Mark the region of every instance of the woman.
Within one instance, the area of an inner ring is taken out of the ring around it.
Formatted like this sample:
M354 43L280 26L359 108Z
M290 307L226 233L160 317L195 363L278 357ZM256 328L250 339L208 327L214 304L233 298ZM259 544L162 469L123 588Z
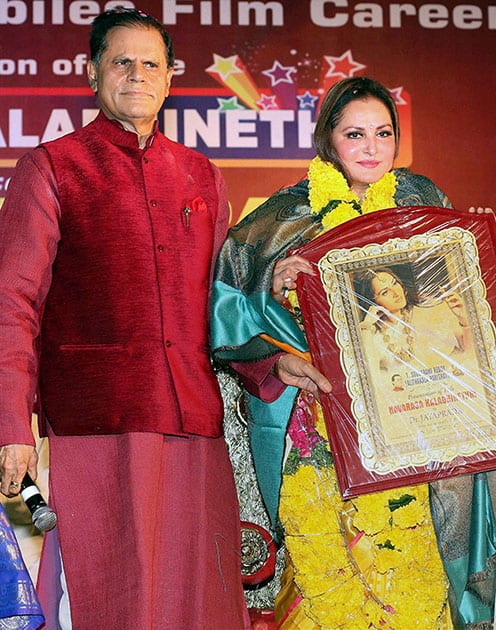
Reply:
M308 360L307 347L295 293L297 274L314 272L308 260L287 253L331 228L360 214L397 206L450 206L447 196L428 179L404 169L392 169L399 142L398 114L390 92L373 80L362 77L345 79L331 88L323 103L314 133L317 157L311 161L307 179L276 193L231 231L218 261L213 300L213 346L219 361L227 361L238 371L247 391L246 402L251 425L251 444L259 483L276 536L283 536L288 553L282 588L274 605L279 628L321 628L358 630L362 628L433 629L450 627L447 603L447 582L439 554L431 518L428 489L425 485L362 496L356 500L341 500L317 396L329 394L332 385ZM435 522L445 565L453 584L452 615L457 628L487 628L494 595L491 566L486 560L495 549L487 549L476 557L482 560L468 572L477 573L487 591L476 596L465 590L465 582L457 580L467 562L470 527L466 519L473 491L481 493L490 512L490 501L487 483L477 485L470 476L434 484ZM285 442L292 447L284 458ZM459 479L465 479L461 498Z

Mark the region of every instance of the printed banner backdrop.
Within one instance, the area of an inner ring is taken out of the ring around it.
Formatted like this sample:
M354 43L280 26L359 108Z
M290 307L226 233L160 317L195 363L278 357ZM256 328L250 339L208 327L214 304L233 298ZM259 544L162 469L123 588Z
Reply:
M402 119L401 151L396 163L433 178L460 210L471 206L496 207L492 159L496 152L496 127L494 114L496 6L480 0L432 2L356 2L352 0L245 1L223 0L142 0L138 3L121 0L110 2L63 0L0 0L0 201L4 196L17 159L28 149L89 122L96 113L95 99L87 86L85 67L91 21L96 14L120 4L149 12L165 24L173 37L177 58L173 88L159 119L165 134L205 153L220 167L228 184L233 223L282 185L293 183L305 175L307 164L313 156L312 131L321 98L332 84L344 77L366 75L383 82L394 94Z

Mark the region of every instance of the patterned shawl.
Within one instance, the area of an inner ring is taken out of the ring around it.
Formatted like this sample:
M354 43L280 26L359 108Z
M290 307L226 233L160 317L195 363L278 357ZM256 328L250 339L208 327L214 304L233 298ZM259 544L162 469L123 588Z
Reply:
M231 230L218 258L212 301L212 344L215 358L220 362L261 360L281 350L259 336L263 333L304 353L308 349L304 334L288 312L271 297L272 271L277 260L318 236L322 229L320 216L310 212L308 196L308 179L279 191ZM451 584L450 597L456 628L491 629L496 585L496 524L492 507L496 499L496 473L481 473L477 475L456 477L435 482L430 486L433 522L437 533L442 559ZM277 516L286 431L297 389L289 386L274 403L265 403L254 396L246 395L252 453L261 492L276 535ZM446 195L428 179L404 169L395 169L398 184L395 196L396 207L419 206L452 207Z
M217 262L212 301L212 345L216 359L221 362L262 360L281 350L259 336L263 333L302 352L308 351L305 336L289 313L273 299L270 293L273 269L277 260L318 236L322 230L320 216L311 213L308 198L308 179L293 186L282 189L230 230ZM290 413L297 390L288 386L282 396L275 403L267 404L252 396L246 396L251 425L250 435L256 469L261 489L272 523L276 522L281 476L285 434ZM398 184L395 196L396 206L435 206L451 207L446 195L427 178L412 174L408 169L395 169Z

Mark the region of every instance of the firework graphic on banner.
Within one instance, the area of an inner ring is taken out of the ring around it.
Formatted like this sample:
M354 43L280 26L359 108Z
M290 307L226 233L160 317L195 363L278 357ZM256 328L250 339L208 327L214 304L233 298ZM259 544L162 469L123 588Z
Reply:
M317 87L303 89L298 86L298 69L295 65L285 66L277 59L273 61L272 66L261 71L266 86L258 86L247 67L237 54L226 57L213 53L214 63L206 68L206 72L232 93L235 98L219 99L219 106L221 110L246 108L254 110L312 110L314 117L326 93L335 83L345 78L363 74L367 66L353 58L352 50L348 50L340 55L323 55L320 65L320 74ZM401 123L402 139L399 155L396 162L397 166L408 166L412 161L411 138L411 102L409 93L401 86L390 88L398 109Z

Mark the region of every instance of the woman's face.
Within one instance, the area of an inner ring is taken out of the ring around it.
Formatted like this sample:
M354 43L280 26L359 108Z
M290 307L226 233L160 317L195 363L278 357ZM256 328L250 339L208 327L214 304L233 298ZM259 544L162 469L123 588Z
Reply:
M386 272L378 272L372 281L373 298L377 305L394 314L406 307L407 301L404 289L400 282L393 276Z
M359 197L363 196L368 186L377 181L392 168L395 155L396 147L391 116L386 106L378 99L371 97L365 99L354 100L347 104L343 110L341 119L331 134L331 139L336 152L345 170L351 188Z

